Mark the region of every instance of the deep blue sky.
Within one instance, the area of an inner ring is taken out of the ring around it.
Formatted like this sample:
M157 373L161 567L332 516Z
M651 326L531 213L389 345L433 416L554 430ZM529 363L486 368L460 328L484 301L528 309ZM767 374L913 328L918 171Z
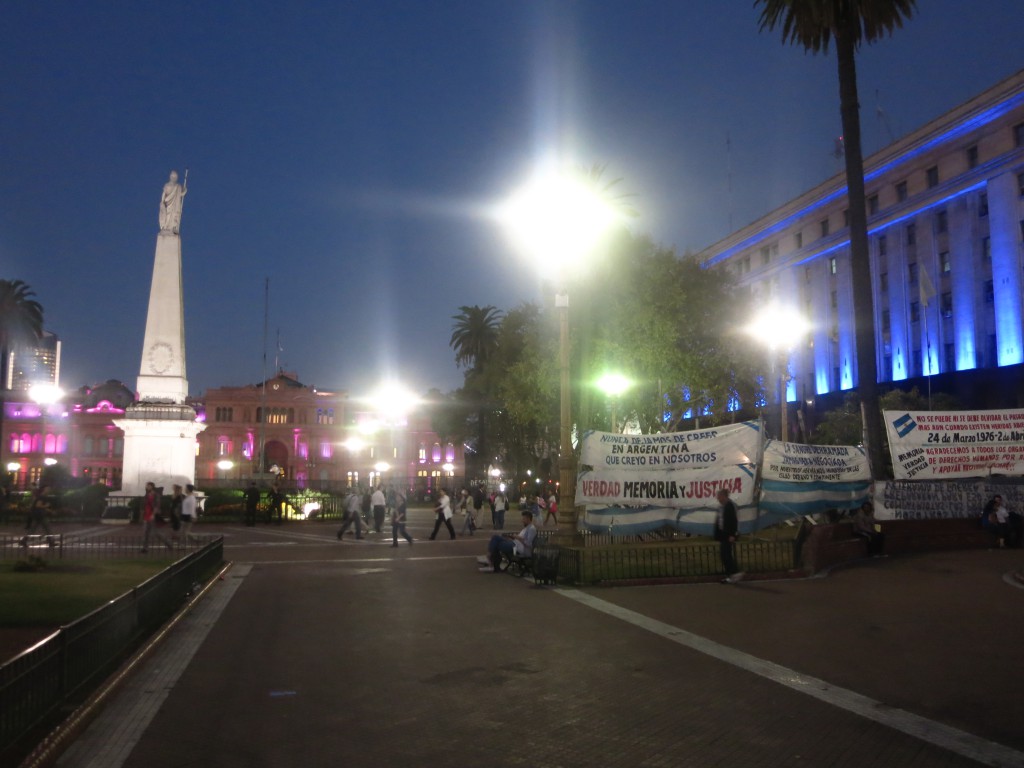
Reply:
M279 329L280 365L314 386L360 394L385 376L400 378L415 390L452 389L462 382L448 340L459 305L490 304L506 309L539 296L539 277L479 210L511 192L538 155L555 146L582 165L605 164L641 214L632 227L682 251L705 247L739 227L837 172L832 143L840 132L834 59L780 44L777 34L759 33L752 1L654 0L563 2L552 0L375 0L371 2L84 2L6 3L0 28L0 277L29 282L46 310L46 326L64 340L62 382L65 389L115 378L134 386L139 370L161 188L171 169L191 169L182 227L189 390L259 382L263 371L264 282L270 280L268 360L272 372ZM1024 67L1022 0L920 0L918 16L891 39L865 49L859 61L865 151L889 143L875 106L880 103L897 138Z

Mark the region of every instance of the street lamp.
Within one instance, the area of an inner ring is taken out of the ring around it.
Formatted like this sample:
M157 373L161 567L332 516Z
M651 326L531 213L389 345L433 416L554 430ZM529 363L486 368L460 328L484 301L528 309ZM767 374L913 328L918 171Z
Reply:
M623 375L618 373L609 372L604 374L596 383L599 389L610 399L611 407L611 432L618 432L616 421L616 408L619 398L633 383Z
M224 459L217 462L217 467L222 473L222 480L228 480L227 476L229 472L233 469L234 465L233 461L228 459Z
M39 406L41 430L41 451L44 456L44 464L48 464L45 460L47 433L47 418L49 407L63 398L65 393L60 387L52 383L39 383L32 386L29 390L29 397ZM53 452L58 452L57 437L55 434Z
M780 438L783 443L788 441L787 386L790 379L788 373L788 358L791 351L810 328L809 324L803 316L793 308L773 303L762 309L747 328L748 333L768 347L770 354L770 363L773 369L778 364L778 374L781 424L780 429Z
M544 274L553 278L556 286L555 305L559 319L559 370L560 374L559 493L562 500L561 533L571 536L575 531L575 471L571 436L570 355L568 278L577 270L619 219L615 209L603 195L578 172L568 173L550 164L541 170L500 208L497 216L523 251L536 260Z

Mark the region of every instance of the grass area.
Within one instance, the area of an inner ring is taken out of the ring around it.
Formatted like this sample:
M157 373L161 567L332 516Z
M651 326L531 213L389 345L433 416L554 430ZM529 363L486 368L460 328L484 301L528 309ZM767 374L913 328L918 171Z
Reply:
M124 560L114 560L85 563L66 563L59 561L48 561L44 567L34 571L15 571L16 563L9 562L0 563L0 628L27 627L54 627L69 623L133 588L170 565L174 561L174 557Z

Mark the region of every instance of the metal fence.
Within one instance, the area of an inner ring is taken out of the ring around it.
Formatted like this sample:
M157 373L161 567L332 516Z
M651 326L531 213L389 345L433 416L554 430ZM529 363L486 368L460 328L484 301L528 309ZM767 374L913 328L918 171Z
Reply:
M86 616L68 625L0 667L0 757L33 729L48 722L65 707L80 702L105 679L128 654L181 607L195 585L223 562L223 537L217 537L142 584Z
M104 531L64 534L4 535L0 537L0 561L39 557L45 559L78 560L121 559L128 557L146 557L141 551L143 539L142 534L114 533ZM201 550L220 537L213 535L193 534L190 540L172 540L172 552L178 557ZM159 557L169 552L162 543L151 539L149 557ZM161 529L162 534L170 537L170 528Z
M611 583L655 579L698 579L724 573L717 543L659 543L621 541L612 545L596 545L562 547L559 562L559 580L579 584ZM769 573L786 571L798 567L796 542L792 540L763 541L749 540L735 543L736 560L742 570L749 573Z

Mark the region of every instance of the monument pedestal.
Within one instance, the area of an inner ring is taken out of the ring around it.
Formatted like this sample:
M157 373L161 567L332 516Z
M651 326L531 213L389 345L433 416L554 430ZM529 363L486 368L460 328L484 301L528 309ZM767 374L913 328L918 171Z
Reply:
M185 485L194 483L195 474L196 440L198 434L205 429L205 425L196 421L195 411L189 405L140 402L126 408L125 416L113 422L124 431L125 447L122 475L122 492L133 495L143 495L146 483L152 481L169 495L173 484Z

